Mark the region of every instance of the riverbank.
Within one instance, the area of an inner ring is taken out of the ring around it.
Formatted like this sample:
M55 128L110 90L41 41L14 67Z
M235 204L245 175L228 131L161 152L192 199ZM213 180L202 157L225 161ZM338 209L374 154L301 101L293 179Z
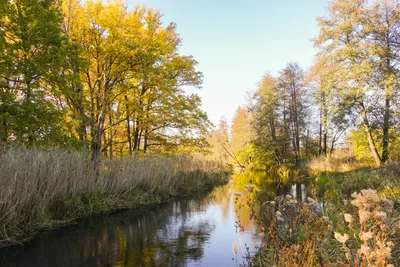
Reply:
M400 164L392 164L379 168L373 168L364 163L347 161L347 165L329 161L330 159L320 160L319 167L315 164L307 169L311 182L312 191L314 196L305 202L299 202L289 196L276 198L273 202L264 203L261 213L272 213L274 218L268 225L264 223L265 239L258 253L249 260L249 266L400 266Z
M72 225L55 230L42 232L31 241L21 246L16 246L0 249L0 266L5 267L21 266L26 267L53 266L63 267L78 266L217 266L236 267L243 263L246 251L255 253L261 243L262 237L258 235L258 228L254 221L248 220L249 211L245 208L240 208L244 203L235 201L237 193L248 194L245 189L241 190L235 187L233 177L226 185L216 187L208 193L204 192L194 193L187 197L172 198L166 203L151 205L142 205L137 208L127 210L110 215L96 216L80 220ZM239 220L244 222L242 230L238 231L236 223Z
M17 244L28 240L42 230L54 228L72 223L78 219L98 214L106 214L140 205L164 202L172 197L189 195L193 192L201 190L208 190L227 181L229 175L221 164L205 160L201 158L183 155L170 157L162 156L128 157L111 160L103 160L98 172L93 170L89 154L76 151L50 150L42 150L18 148L8 148L0 152L0 226L0 247Z

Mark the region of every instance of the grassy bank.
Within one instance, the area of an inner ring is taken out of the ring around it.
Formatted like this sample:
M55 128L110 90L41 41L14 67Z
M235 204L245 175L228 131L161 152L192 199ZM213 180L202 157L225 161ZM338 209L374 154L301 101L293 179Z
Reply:
M272 204L264 205L265 212L272 207L274 215L272 223L264 226L266 239L258 254L251 258L249 265L254 266L400 266L400 165L392 163L380 168L373 168L366 163L358 162L350 155L346 157L340 156L317 159L309 163L306 169L312 181L315 197L304 203L297 202L289 196L279 197ZM322 210L317 207L321 201L325 204Z
M354 157L350 154L334 154L332 157L316 159L306 164L307 172L316 186L318 193L324 200L337 205L344 199L349 198L353 192L359 191L363 189L375 189L382 198L388 198L396 200L400 200L400 164L396 163L390 163L380 168L376 168L365 162L356 161Z
M30 237L42 229L56 227L70 222L76 219L96 214L106 214L117 210L129 208L142 204L156 203L168 200L172 196L187 195L196 190L206 190L225 182L228 175L220 164L195 157L184 156L166 157L161 156L129 157L102 161L99 172L94 171L91 164L90 155L81 152L56 150L46 151L33 149L15 148L8 148L1 151L0 160L0 247L18 242Z

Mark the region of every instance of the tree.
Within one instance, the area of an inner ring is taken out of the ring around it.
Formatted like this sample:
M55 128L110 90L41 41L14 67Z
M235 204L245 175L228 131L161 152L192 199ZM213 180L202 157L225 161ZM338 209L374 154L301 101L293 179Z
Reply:
M366 14L365 7L366 1L360 0L353 0L349 1L339 0L329 6L327 17L322 17L318 19L320 28L320 33L315 43L321 50L320 55L327 58L328 61L340 68L340 73L342 82L340 92L343 103L348 103L352 108L356 108L361 116L362 122L370 148L372 154L375 160L376 165L380 166L382 162L373 137L368 112L367 100L368 92L373 90L368 78L372 76L372 67L370 63L369 56L365 49L366 45L365 40L360 38L363 27L362 23L364 14Z
M36 144L63 143L65 139L64 137L69 135L63 125L64 113L57 100L60 94L60 89L63 85L63 81L59 75L64 66L62 59L65 55L66 45L61 35L61 24L62 18L58 1L19 0L15 1L2 1L0 15L0 97L1 105L0 109L1 141L15 141L32 145Z
M176 32L176 25L172 23L164 29L162 25L160 13L149 10L145 18L147 25L142 31L141 43L145 45L144 50L140 50L137 55L138 60L133 76L123 85L127 88L122 98L115 100L124 104L117 107L120 113L125 112L126 132L129 153L141 151L145 153L151 147L160 149L189 148L202 150L206 145L205 137L211 124L208 120L207 116L200 108L201 100L196 94L186 95L184 87L191 86L200 88L202 81L202 74L196 70L197 63L192 57L179 55L178 50L181 41Z
M399 21L400 15L398 11L399 2L395 0L386 0L370 2L366 1L346 1L338 0L330 5L327 17L319 19L321 31L316 43L321 49L321 54L330 64L338 66L341 79L340 92L341 102L358 112L373 157L378 167L389 159L390 133L393 126L393 116L395 108L394 104L398 93L398 85ZM381 135L372 134L376 129L380 129ZM381 143L380 147L377 143L378 139Z
M62 3L63 18L62 31L68 45L68 52L64 60L65 64L65 68L62 75L65 84L62 96L63 97L62 101L68 105L69 116L74 124L75 129L80 141L86 146L88 141L87 130L89 122L89 119L85 112L88 108L89 103L86 100L83 93L83 86L81 78L81 73L85 67L85 62L79 46L74 37L81 27L82 27L83 15L81 11L82 8L79 0L64 0Z
M254 148L252 142L254 135L251 123L252 121L252 115L247 108L239 107L236 111L232 122L231 129L231 142L232 153L235 157L239 163L239 167L246 168L254 168L257 161L255 154Z
M254 144L260 156L267 165L272 162L276 162L276 164L282 164L286 159L286 154L288 146L288 129L285 123L285 117L281 117L286 115L286 100L279 101L278 81L270 74L266 74L259 83L257 90L253 93L249 109L253 115L252 127L254 128Z
M218 128L212 131L207 140L212 148L210 148L211 154L211 159L219 161L228 164L233 160L235 163L240 164L236 159L230 146L229 128L227 121L222 117L219 122Z
M79 79L72 82L66 100L69 104L72 116L79 121L76 128L80 139L89 141L95 168L102 152L112 158L116 147L122 156L125 150L129 154L142 152L146 153L150 148L158 150L178 150L184 147L200 150L206 146L205 138L210 126L207 116L200 108L201 100L196 94L186 95L184 87L189 86L200 87L202 82L202 74L195 70L197 63L192 57L179 55L178 50L181 41L176 31L176 25L172 23L166 27L163 26L160 12L138 6L131 12L119 1L104 3L100 1L87 1L83 4L75 0L69 0L64 3L64 31L69 42L77 47L75 51L83 63L71 61L71 73L79 73Z
M382 138L381 143L382 148L381 159L382 163L386 163L389 158L389 147L390 137L389 133L393 125L393 106L399 86L399 71L397 67L399 63L400 42L400 19L399 6L400 2L396 0L381 0L376 2L371 6L366 8L366 13L363 19L363 27L362 38L366 40L371 59L371 64L374 68L371 82L378 92L377 102L381 105L377 107L382 130Z
M315 62L311 67L307 75L307 82L313 93L314 101L318 107L318 112L319 122L318 129L318 155L323 155L332 154L335 148L336 143L346 131L351 123L352 117L346 106L342 105L338 91L338 86L340 83L339 70L334 66L320 57Z
M284 121L286 129L290 133L292 141L292 146L295 157L295 163L299 164L301 157L300 138L305 128L306 107L305 106L304 75L303 70L295 63L290 63L281 71L279 78L280 97L284 99Z

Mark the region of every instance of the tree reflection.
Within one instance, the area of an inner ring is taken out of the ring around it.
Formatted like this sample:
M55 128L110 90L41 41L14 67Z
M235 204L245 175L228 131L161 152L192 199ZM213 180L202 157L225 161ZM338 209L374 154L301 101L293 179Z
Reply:
M35 240L21 247L17 247L0 250L0 266L130 266L183 266L195 263L203 263L206 250L205 246L212 235L227 240L233 240L237 237L234 228L235 221L240 222L241 227L247 234L248 240L254 239L258 229L250 217L251 211L248 202L254 203L255 212L260 212L262 203L274 199L277 195L296 194L298 199L303 199L307 193L306 188L300 184L280 184L264 173L249 173L235 176L228 185L217 188L207 195L200 195L192 199L181 199L164 205L142 207L141 216L135 211L131 211L95 219L87 220L77 225L42 234ZM214 257L229 257L228 261L234 256L231 250L232 244L223 244L228 247L215 248L219 251L211 252ZM253 185L252 190L246 190L247 185ZM213 231L218 226L219 234ZM233 230L226 231L229 225ZM247 242L257 243L256 239ZM212 241L219 245L219 241Z
M205 222L190 223L195 212L203 210L208 206L207 202L195 200L188 201L183 199L170 204L162 205L155 210L138 216L129 212L111 216L105 219L97 219L83 223L83 225L61 229L50 234L43 240L32 241L24 247L11 248L0 251L4 258L2 266L142 266L185 266L188 260L199 260L203 255L205 242L209 239L210 233L215 227L209 223Z
M240 192L241 196L236 198L235 203L235 208L239 223L243 230L250 230L254 224L250 217L251 212L254 211L259 218L264 221L272 221L272 217L275 213L274 211L275 207L268 207L273 211L268 213L262 212L265 208L263 208L263 204L274 199L278 196L290 195L294 198L300 201L306 201L308 192L305 184L303 183L289 181L283 182L279 179L264 172L245 172L234 175L232 181L231 180L232 187L236 192ZM251 186L251 191L245 188Z

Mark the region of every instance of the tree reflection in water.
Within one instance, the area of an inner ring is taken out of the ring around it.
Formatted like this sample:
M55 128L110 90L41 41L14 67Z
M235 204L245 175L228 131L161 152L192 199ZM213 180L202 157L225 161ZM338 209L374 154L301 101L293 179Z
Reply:
M203 266L218 261L224 266L235 265L233 261L232 243L238 239L253 247L260 243L256 236L253 240L252 232L239 234L235 232L234 226L236 217L233 205L233 200L229 186L224 186L216 189L207 195L199 195L191 199L182 199L166 204L142 207L139 216L137 210L111 215L106 217L94 218L86 220L80 224L41 234L34 240L24 245L0 250L0 266L133 266L185 266L198 265Z
M21 267L38 266L236 266L232 249L232 244L239 244L237 259L241 263L247 245L254 253L261 242L258 228L250 218L250 209L245 201L249 200L254 201L257 212L264 201L273 199L278 195L291 193L301 200L307 194L306 187L299 184L278 184L272 178L260 173L252 173L244 175L236 175L228 185L216 188L210 194L201 194L190 199L180 199L167 204L147 206L134 210L103 217L88 219L76 225L41 234L34 240L24 245L0 250L0 265ZM252 192L248 192L244 187L250 184L255 188ZM235 222L240 222L242 232L235 228Z

